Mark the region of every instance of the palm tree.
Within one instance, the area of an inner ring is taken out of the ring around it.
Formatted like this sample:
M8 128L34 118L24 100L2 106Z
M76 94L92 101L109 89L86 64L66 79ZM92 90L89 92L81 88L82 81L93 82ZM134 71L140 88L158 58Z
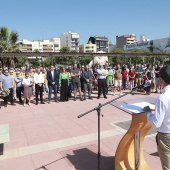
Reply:
M19 35L18 34L16 31L11 31L11 33L9 33L9 29L6 27L0 27L0 52L20 52L19 47L19 45L22 43L17 43ZM0 60L2 64L2 66L6 65L7 66L15 65L15 63L17 60L17 59L15 56L11 58L6 58L0 57Z

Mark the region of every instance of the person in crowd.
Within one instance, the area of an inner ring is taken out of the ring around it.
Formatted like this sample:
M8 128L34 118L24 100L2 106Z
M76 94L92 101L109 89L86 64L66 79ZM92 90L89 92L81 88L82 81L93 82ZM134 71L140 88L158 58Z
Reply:
M84 81L82 76L82 72L83 73L85 69L83 64L81 67L80 74L81 74L80 78L81 86L81 90L83 93L84 87L83 83Z
M55 69L57 73L58 76L61 75L60 74L60 70L57 65L55 65ZM57 87L57 94L59 91L59 76L58 78Z
M9 75L9 71L7 70L5 70L4 75L3 74L0 78L0 88L2 91L6 89L10 90L9 91L9 94L8 95L4 97L4 107L7 107L8 101L9 99L9 103L10 102L12 106L13 106L17 105L13 102L13 91L14 83L13 79L11 75Z
M122 90L126 90L127 77L128 73L125 66L123 66L122 69Z
M61 71L59 78L59 86L61 87L60 96L60 101L65 102L63 101L68 101L69 100L68 95L68 90L69 80L69 76L68 72L66 72L65 68L62 68Z
M152 93L155 88L155 68L156 67L152 66L151 71L151 88L152 92L151 90Z
M28 73L29 73L29 77L32 79L33 83L32 89L33 93L34 96L35 94L35 89L34 78L35 70L31 67Z
M11 76L12 76L13 82L16 76L16 73L14 69L12 67L9 71ZM16 84L14 82L13 91L13 97L15 101L17 97L16 94Z
M161 92L161 85L159 77L159 74L160 68L156 63L155 68L155 82L156 88L155 93L158 93L158 89L160 89L160 94Z
M155 111L153 115L149 107L145 107L144 110L147 114L148 119L151 124L157 128L157 132L156 139L157 147L163 170L169 170L170 168L170 124L169 126L170 118L170 94L170 66L165 66L161 68L159 72L159 78L161 83L163 87L162 94L157 98L155 106Z
M114 88L114 80L115 70L115 66L114 65L110 68L114 71L113 72L112 85Z
M83 90L84 94L84 100L86 100L86 93L88 89L88 98L91 99L92 99L91 95L92 87L92 75L93 77L92 72L90 69L88 64L87 66L86 64L85 69L82 73L82 80L84 81L82 81L84 88L83 87L84 91Z
M131 91L133 87L134 88L135 74L136 74L135 71L132 66L134 65L130 65L129 72L128 76L129 74L129 76L130 89Z
M107 75L108 72L104 69L103 63L100 63L100 65L98 69L95 71L97 71L97 75L98 87L98 95L97 99L99 99L101 95L101 92L103 92L103 95L105 99L107 99L106 92L105 92L107 85L106 79Z
M147 69L147 66L148 65L145 64L141 65L141 68L143 72L144 74L146 69Z
M40 98L41 104L45 104L43 101L43 88L44 78L42 74L40 73L40 69L37 69L37 71L34 75L35 90L36 96L36 105L38 105L38 96L40 92Z
M17 98L19 99L19 103L22 104L22 96L21 95L23 91L23 83L22 85L23 78L21 76L19 71L17 71L16 74L16 76L14 80L16 84L16 90Z
M27 64L25 67L25 73L29 73L29 66Z
M118 95L122 95L122 71L120 67L120 64L117 64L115 69L114 80L114 84L113 95L115 96L116 89L118 88L120 90L120 94Z
M25 78L25 69L23 67L21 70L21 77L24 78Z
M54 90L54 99L56 103L59 103L57 93L57 88L59 80L59 76L60 72L55 69L54 70L54 66L51 66L50 69L51 70L47 72L47 78L49 91L48 96L48 104L52 103L51 102L51 98L52 90Z
M71 71L71 76L73 85L74 95L74 101L76 101L77 93L77 89L78 89L80 97L80 101L83 101L81 89L80 76L80 71L77 67L77 64L74 64L73 69Z
M151 66L152 65L148 64L146 69L145 72L146 81L145 79L144 83L146 87L144 89L147 95L150 95L151 83Z
M30 68L29 72L28 73L30 78L33 79L34 79L34 73L33 68Z
M97 78L97 69L99 68L95 67L94 66L93 73L94 76L96 80Z
M46 92L47 94L49 90L48 87L47 74L46 70L44 68L42 71L42 74L44 78L43 90L44 94Z
M136 74L135 77L136 81L135 79L136 85L137 86L141 85L142 81L142 75L143 71L142 70L139 66L140 65L137 65L135 70Z
M33 82L32 78L29 77L29 72L26 72L25 75L25 79L24 77L22 82L23 88L23 106L25 107L26 100L27 100L27 104L30 105L30 101L32 94L32 90Z
M107 90L106 95L108 93L109 87L112 87L113 83L113 68L112 70L110 66L108 66L107 69L108 69L107 82Z
M71 66L68 66L68 69L65 71L68 73L69 77L69 82L68 93L68 97L71 98L72 96L72 92L73 88L71 76Z
M94 67L92 71L93 71L92 83L93 87L92 89L94 90L98 90L98 86L97 77L97 67Z

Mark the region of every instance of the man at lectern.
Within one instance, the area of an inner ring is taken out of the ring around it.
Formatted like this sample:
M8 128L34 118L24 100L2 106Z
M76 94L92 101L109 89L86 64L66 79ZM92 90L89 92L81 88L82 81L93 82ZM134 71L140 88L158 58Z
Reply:
M155 114L152 114L150 109L147 107L144 108L144 111L147 112L148 120L155 126L156 126L158 132L156 136L157 147L161 162L163 170L170 170L170 66L165 66L160 69L159 76L160 81L163 87L162 93L158 98L156 102L155 109Z

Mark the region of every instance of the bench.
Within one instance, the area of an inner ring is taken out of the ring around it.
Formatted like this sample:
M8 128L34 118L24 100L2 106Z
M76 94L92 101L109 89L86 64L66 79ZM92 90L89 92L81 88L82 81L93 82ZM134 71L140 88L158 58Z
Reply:
M7 124L3 124L1 125L0 126L0 155L3 155L3 147L4 143L6 143L10 142L9 133L9 125Z

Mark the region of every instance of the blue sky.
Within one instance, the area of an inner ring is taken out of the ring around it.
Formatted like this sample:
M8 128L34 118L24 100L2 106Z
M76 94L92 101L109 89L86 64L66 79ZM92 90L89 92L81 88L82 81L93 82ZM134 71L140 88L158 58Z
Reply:
M141 0L143 1L135 0L103 0L105 1L97 0L47 0L49 1L41 0L6 0L1 2L0 9L0 26L7 26L11 32L12 29L19 33L19 40L26 39L30 40L49 39L53 37L59 37L61 33L70 31L77 32L80 36L80 44L88 43L87 42L90 36L95 36L95 35L108 37L111 42L115 44L116 42L116 35L131 34L133 33L137 35L137 39L139 40L141 34L145 34L149 39L155 39L164 38L170 36L170 21L169 19L170 13L169 9L170 5L170 0L157 1L153 0Z

